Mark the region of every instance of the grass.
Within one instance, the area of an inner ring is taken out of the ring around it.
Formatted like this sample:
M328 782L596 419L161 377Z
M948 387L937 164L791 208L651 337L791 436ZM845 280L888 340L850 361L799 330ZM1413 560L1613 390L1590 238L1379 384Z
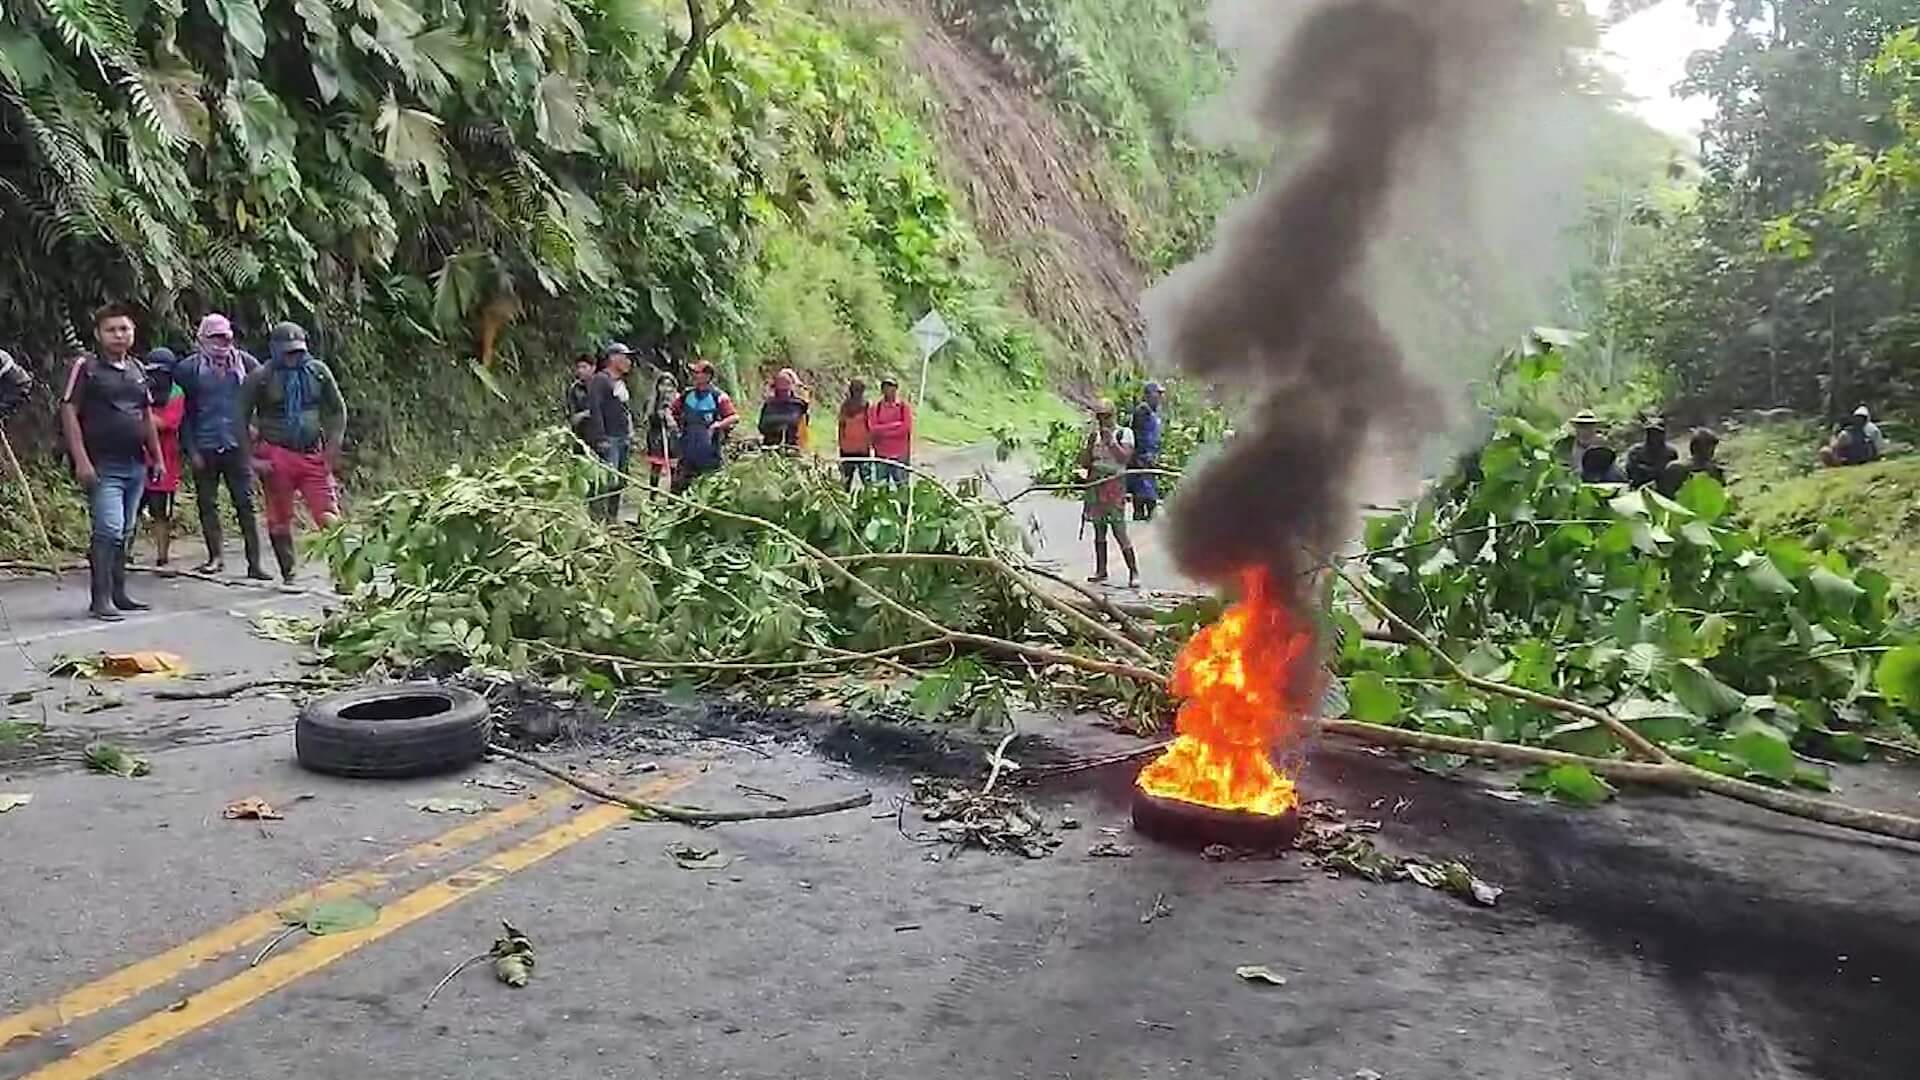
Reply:
M1842 468L1820 468L1814 454L1824 435L1820 426L1809 421L1787 420L1743 427L1729 432L1721 450L1731 474L1731 488L1744 515L1764 531L1785 533L1826 543L1840 543L1853 556L1869 561L1894 579L1901 597L1920 598L1920 454L1899 453L1867 465Z

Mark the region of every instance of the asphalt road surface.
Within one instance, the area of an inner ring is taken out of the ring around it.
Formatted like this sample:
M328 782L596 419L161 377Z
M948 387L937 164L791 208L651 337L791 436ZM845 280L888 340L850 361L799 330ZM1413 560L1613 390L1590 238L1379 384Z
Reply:
M824 817L691 828L637 821L533 774L493 763L450 777L401 783L342 781L301 772L291 758L292 701L255 694L220 702L168 703L152 694L175 683L49 678L40 671L59 653L162 647L213 679L299 674L299 648L258 638L246 623L258 611L313 612L317 597L138 577L156 612L107 629L77 620L85 590L77 578L0 580L0 688L34 693L7 712L48 730L0 745L0 791L33 797L0 817L0 1076L275 1080L282 1077L1067 1078L1180 1077L1597 1080L1737 1077L1908 1080L1920 1074L1920 920L1913 901L1917 851L1709 801L1639 795L1588 813L1490 798L1473 781L1432 776L1387 758L1323 747L1304 781L1308 792L1384 822L1383 845L1468 860L1507 891L1490 911L1408 884L1377 884L1310 873L1296 861L1210 862L1127 833L1124 771L1083 774L1083 786L1033 789L1043 814L1080 822L1044 860L961 852L915 841L924 824L894 808L917 761L876 746L838 761L835 747L743 729L724 742L652 718L550 754L624 788L705 806L771 805L761 791L802 803L872 789L873 806ZM528 933L538 953L531 985L511 990L478 966L421 1008L442 973L492 943L504 918ZM248 963L315 894L359 894L381 910L365 930L284 940L257 968ZM1845 798L1920 811L1920 768L1883 766L1852 773ZM80 771L77 747L99 737L148 753L153 774L129 781ZM221 807L254 795L285 812L273 822L222 820ZM434 796L484 801L481 815L427 814L411 804ZM684 870L666 852L677 841L720 849L705 868ZM1249 963L1283 974L1284 987L1235 977ZM1134 845L1125 859L1088 854L1103 839Z

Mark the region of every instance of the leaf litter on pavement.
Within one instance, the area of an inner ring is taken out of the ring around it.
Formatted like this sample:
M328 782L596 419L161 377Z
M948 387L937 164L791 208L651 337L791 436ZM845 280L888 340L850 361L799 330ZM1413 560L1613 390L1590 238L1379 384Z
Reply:
M281 933L269 941L253 958L250 965L256 967L281 943L298 932L304 931L313 936L324 936L358 930L371 926L379 920L379 908L357 896L344 896L314 902L303 909L281 912L280 917L287 926Z
M229 803L223 808L222 818L232 820L283 820L283 815L264 799L259 797L246 797Z
M1035 859L1047 856L1062 842L1037 811L1026 800L1006 794L988 794L953 781L916 777L912 780L909 798L926 822L935 826L932 835L909 835L909 839L924 843L944 843L956 847L1016 854Z
M87 745L84 750L84 762L89 771L129 778L144 776L150 773L150 764L146 758L131 753L118 746L103 742L95 742Z
M18 808L23 807L31 803L34 795L27 793L0 793L0 813L5 813Z
M482 961L491 959L495 978L510 987L519 988L528 985L535 963L535 953L531 942L525 933L502 919L503 935L495 939L489 950L466 958L449 970L436 984L422 1003L422 1009L429 1007L437 996L452 980L469 967Z
M436 797L426 799L412 800L409 805L422 812L440 814L462 814L475 815L485 813L492 808L486 803L479 800L463 798Z

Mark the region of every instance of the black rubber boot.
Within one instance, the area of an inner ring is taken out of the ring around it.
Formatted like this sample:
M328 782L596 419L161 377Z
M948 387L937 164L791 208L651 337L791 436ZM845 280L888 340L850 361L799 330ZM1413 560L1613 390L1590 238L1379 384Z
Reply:
M1096 541L1094 549L1096 566L1094 575L1089 578L1090 582L1100 583L1107 581L1108 569L1108 547L1104 541Z
M269 537L280 571L283 582L289 586L293 583L295 567L295 553L292 535L273 534Z
M114 561L111 579L111 598L113 606L122 612L149 610L149 605L131 598L127 592L128 560L123 554L130 545L123 539L116 547L116 557Z
M264 569L261 559L262 552L258 534L250 521L243 521L241 533L247 566L246 576L250 579L263 581L271 580L271 575Z
M90 617L102 621L119 621L122 617L112 604L111 600L114 560L118 558L117 544L97 537L92 540L89 551Z
M201 524L208 555L206 561L195 569L201 573L218 573L224 570L223 538L221 524L217 518L201 518Z
M1157 509L1157 500L1145 500L1142 504L1142 508L1139 520L1144 521L1151 521Z
M1140 583L1139 574L1135 551L1131 546L1121 548L1121 553L1129 574L1128 588L1137 589Z

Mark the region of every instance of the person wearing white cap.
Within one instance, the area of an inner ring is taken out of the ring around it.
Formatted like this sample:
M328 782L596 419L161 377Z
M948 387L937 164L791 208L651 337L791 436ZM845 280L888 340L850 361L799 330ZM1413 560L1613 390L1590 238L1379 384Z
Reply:
M1819 452L1819 460L1825 466L1848 466L1865 464L1877 460L1881 452L1881 443L1878 427L1871 422L1870 413L1864 405L1848 416L1840 429Z
M1862 404L1856 408L1854 415L1860 417L1863 422L1862 431L1872 450L1872 455L1875 459L1884 455L1885 449L1884 437L1881 430L1877 424L1873 422L1870 411L1866 405Z

